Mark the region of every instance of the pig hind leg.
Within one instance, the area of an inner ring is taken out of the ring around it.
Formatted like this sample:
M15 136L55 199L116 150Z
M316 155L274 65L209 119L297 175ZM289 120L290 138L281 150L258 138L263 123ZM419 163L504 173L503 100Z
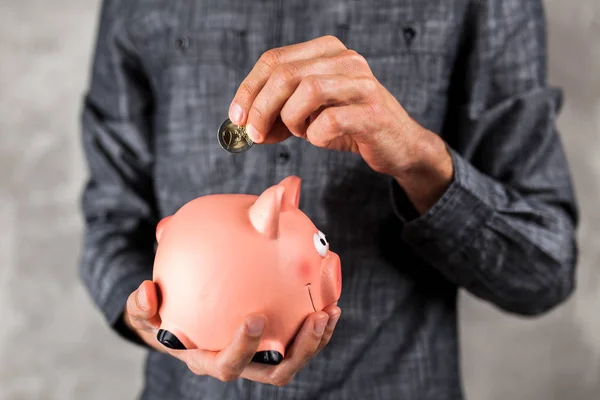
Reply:
M256 353L251 361L258 363L272 365L276 365L280 364L283 359L283 355L279 352L274 350L270 350L266 351L261 351Z
M157 334L157 340L163 345L171 349L176 350L186 350L185 346L177 337L177 336L167 330L160 329Z
M285 347L279 341L266 339L262 341L259 347L259 351L255 355L252 360L254 362L264 364L272 365L276 365L280 364L284 357Z

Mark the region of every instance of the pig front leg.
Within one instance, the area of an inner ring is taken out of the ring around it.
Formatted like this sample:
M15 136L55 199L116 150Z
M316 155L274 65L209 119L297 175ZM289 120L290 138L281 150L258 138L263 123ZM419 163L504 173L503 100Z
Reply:
M270 365L276 365L280 364L284 357L285 347L280 341L266 339L261 341L258 350L253 357L252 362ZM179 329L171 326L169 330L165 325L157 332L157 340L163 345L174 350L183 350L197 348Z
M159 329L157 336L157 340L163 345L174 350L186 350L186 346L174 334L167 330ZM252 361L258 363L272 365L279 365L283 359L282 353L276 350L266 350L264 351L260 351L255 354Z
M179 350L196 349L197 347L184 332L183 330L179 328L175 325L164 320L158 331L156 337L159 342L166 347L175 350Z
M285 350L285 346L280 342L276 340L267 340L263 340L259 346L259 351L255 355L252 360L254 362L264 364L272 365L276 365L280 364L284 357Z

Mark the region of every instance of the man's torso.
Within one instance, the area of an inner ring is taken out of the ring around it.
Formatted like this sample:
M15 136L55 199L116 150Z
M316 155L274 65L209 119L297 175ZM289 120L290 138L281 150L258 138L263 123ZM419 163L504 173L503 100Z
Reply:
M393 213L389 190L390 178L372 171L357 154L326 151L295 137L275 145L256 145L244 154L232 155L220 149L215 131L227 116L227 111L237 87L265 50L330 34L339 37L347 46L365 56L375 76L400 102L413 118L433 131L441 134L445 119L452 71L457 55L467 1L290 1L174 0L167 2L145 0L129 3L125 25L138 51L153 91L154 190L160 215L170 215L192 198L213 193L258 193L292 174L303 179L300 207L330 239L331 248L341 256L343 273L342 316L330 345L300 372L288 387L277 388L242 380L230 384L192 374L185 365L165 355L152 352L147 363L144 399L394 399L398 398L433 399L461 399L456 336L456 287L442 278L440 274L414 256L401 239L402 224Z

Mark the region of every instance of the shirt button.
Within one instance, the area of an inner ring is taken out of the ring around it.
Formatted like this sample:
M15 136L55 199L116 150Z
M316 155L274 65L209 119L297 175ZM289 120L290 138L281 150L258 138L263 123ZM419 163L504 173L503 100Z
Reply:
M286 163L289 161L290 157L290 155L288 151L286 150L281 150L278 154L278 158L280 163Z
M177 48L182 52L187 52L190 46L190 41L188 37L186 36L182 36L178 38L177 37L176 44L175 42Z

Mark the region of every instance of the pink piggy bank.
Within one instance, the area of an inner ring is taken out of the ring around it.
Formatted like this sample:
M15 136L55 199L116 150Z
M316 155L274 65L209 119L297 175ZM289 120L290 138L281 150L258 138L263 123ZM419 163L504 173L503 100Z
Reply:
M161 220L156 231L158 245L154 265L153 279L159 290L161 303L159 312L162 322L157 338L163 345L175 349L201 349L219 351L232 341L235 333L249 313L262 313L268 320L254 361L276 365L283 359L286 349L309 314L323 309L339 299L341 292L341 266L339 256L331 251L325 236L299 208L300 177L290 176L277 185L270 187L259 196L239 194L219 194L200 197L187 203L174 214Z

